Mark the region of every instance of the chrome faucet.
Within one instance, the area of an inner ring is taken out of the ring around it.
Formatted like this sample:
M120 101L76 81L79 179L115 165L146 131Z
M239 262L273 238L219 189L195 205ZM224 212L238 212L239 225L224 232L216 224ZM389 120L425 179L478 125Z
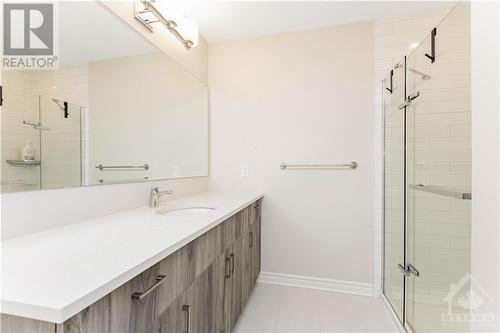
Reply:
M160 198L164 195L173 193L173 190L160 191L159 188L160 187L152 187L150 191L149 204L150 208L157 208L159 205Z

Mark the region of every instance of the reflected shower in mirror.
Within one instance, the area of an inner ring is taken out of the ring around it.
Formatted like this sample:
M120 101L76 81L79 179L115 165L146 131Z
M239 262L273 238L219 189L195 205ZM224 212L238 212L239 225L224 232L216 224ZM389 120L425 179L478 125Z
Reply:
M3 104L1 114L1 192L35 190L185 177L204 176L208 175L208 101L207 88L187 71L98 1L77 1L73 2L59 2L59 67L55 70L2 70Z

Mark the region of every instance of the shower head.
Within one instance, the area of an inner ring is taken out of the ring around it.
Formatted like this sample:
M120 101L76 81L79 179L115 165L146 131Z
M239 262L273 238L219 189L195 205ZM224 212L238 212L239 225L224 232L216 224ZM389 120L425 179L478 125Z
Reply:
M61 110L64 111L64 106L62 106L60 101L57 99L54 98L52 99L54 103L56 103Z

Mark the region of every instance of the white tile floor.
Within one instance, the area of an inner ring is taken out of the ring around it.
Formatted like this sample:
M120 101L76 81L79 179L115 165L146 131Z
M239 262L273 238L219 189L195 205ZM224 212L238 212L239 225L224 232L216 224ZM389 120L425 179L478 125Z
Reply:
M268 284L258 283L255 288L235 328L234 333L293 332L398 332L383 304L381 299L326 291Z

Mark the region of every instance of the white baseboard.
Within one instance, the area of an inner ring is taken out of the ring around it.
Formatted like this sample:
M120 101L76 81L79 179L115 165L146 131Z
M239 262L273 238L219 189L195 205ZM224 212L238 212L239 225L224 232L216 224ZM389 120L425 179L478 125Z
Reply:
M265 283L282 285L316 289L339 292L365 296L375 296L375 292L373 284L331 279L320 278L305 276L285 274L269 272L261 272L258 279L258 282Z

